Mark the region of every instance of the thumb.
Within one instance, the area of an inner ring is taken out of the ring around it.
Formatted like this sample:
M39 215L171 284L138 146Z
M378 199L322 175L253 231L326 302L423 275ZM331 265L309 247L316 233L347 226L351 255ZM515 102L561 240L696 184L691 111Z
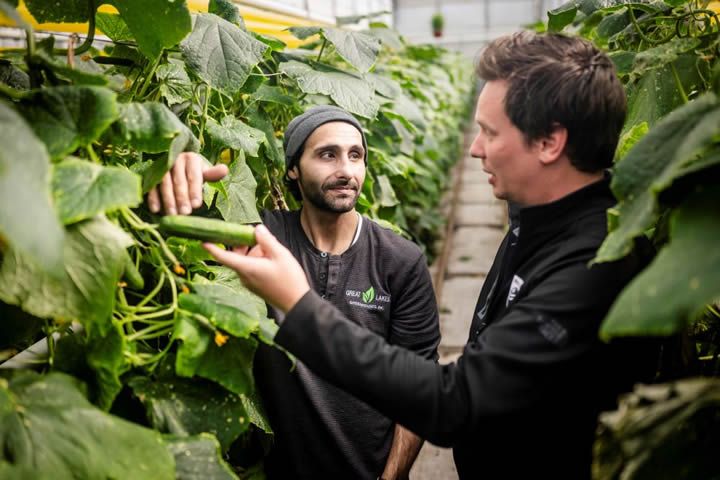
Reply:
M206 181L217 181L222 179L228 174L229 170L226 164L218 164L213 166L209 167L203 169L203 179Z
M267 228L266 226L259 224L255 229L255 238L257 244L268 258L279 258L285 250L285 248Z

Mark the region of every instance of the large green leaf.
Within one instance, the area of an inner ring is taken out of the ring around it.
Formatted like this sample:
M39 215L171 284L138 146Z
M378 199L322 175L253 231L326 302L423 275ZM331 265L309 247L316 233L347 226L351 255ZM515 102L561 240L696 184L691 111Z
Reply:
M349 63L361 72L367 72L374 64L380 49L380 42L378 38L361 32L349 31L336 28L323 27L323 36L335 46L337 53Z
M214 275L214 280L209 280L198 274L193 279L193 288L198 294L211 299L216 303L231 306L246 311L252 316L259 320L259 328L257 332L257 337L266 344L274 345L274 337L278 329L277 325L274 320L267 317L267 306L261 298L251 292L243 285L238 276L233 270L222 266L210 266L207 270Z
M45 23L49 22L58 23L79 23L86 22L89 17L89 2L86 0L64 0L62 4L62 8L60 8L56 0L25 0L24 3L28 10L39 23Z
M213 329L209 322L205 321L201 323L200 319L195 316L194 312L186 311L178 309L175 315L175 323L174 336L182 342L178 348L177 352L175 368L178 375L185 377L192 377L196 373L203 355L207 350L212 341Z
M132 102L121 105L119 118L113 127L116 135L116 141L142 152L157 153L168 151L172 142L186 127L174 113L164 104L157 102L146 102L142 103Z
M253 94L251 99L258 101L274 103L291 107L296 104L296 100L293 96L285 94L281 88L276 86L270 86L266 84L262 84Z
M367 72L374 64L380 49L380 40L376 37L364 33L329 27L291 27L289 30L299 39L304 40L318 34L322 35L327 41L333 44L338 54L358 70L362 72Z
M67 64L67 56L53 56L43 52L39 52L32 57L32 62L37 65L41 65L47 69L51 70L56 75L69 80L76 85L104 86L108 84L108 78L98 64L91 59L83 56L76 56L73 58L74 64L72 67Z
M240 397L211 382L174 377L162 377L155 379L137 376L130 379L127 383L146 408L148 418L153 428L158 431L184 437L206 432L214 435L221 443L223 450L227 450L235 439L248 429L250 422Z
M402 94L402 87L394 80L392 78L385 75L381 75L376 73L369 73L366 77L373 85L376 92L388 98L393 99L397 98L398 96Z
M120 117L114 126L115 141L143 152L153 153L168 152L166 157L157 158L150 167L143 174L142 190L146 192L159 183L164 175L173 165L178 155L184 151L198 151L200 145L198 140L189 128L183 124L175 114L164 105L158 102L126 103L121 108Z
M69 158L53 167L52 187L57 209L61 219L66 225L90 218L114 209L125 206L133 207L142 202L140 176L123 167L102 166L74 158Z
M166 243L181 264L186 265L194 264L200 262L205 262L214 258L209 252L202 247L202 241L177 237L170 237L165 240Z
M0 241L6 243L13 249L42 266L48 272L54 275L60 275L62 271L64 232L51 203L50 172L50 160L46 149L20 115L5 104L0 102L0 195Z
M97 139L118 117L118 110L115 93L106 88L87 86L62 86L37 90L20 102L20 110L37 135L46 145L52 158L61 158L77 149L88 145Z
M253 338L241 339L233 337L226 338L226 343L219 345L213 341L215 327L201 314L182 308L176 315L175 337L183 341L178 350L175 367L178 376L189 377L197 375L216 382L233 392L239 394L246 394L253 391L254 387L252 371L252 362L257 343Z
M616 164L612 185L613 191L619 202L615 209L620 219L616 229L610 232L599 250L595 261L600 262L611 261L626 255L631 250L633 239L641 234L652 225L657 215L657 196L664 190L681 174L683 165L692 160L720 131L720 105L714 95L708 94L671 113L646 134L624 158Z
M254 391L253 368L253 359L258 343L253 339L238 339L231 336L225 345L219 346L212 342L200 361L196 372L198 376L213 380L232 392L239 394L246 394Z
M165 438L168 449L175 455L176 473L176 480L234 480L238 479L231 468L223 459L217 439L207 433L191 437L171 438Z
M200 14L195 17L192 33L182 42L181 47L189 68L209 85L230 95L234 95L244 84L253 68L261 61L268 47L235 25L213 14Z
M252 172L245 161L244 155L240 154L231 167L229 174L222 182L224 186L224 191L219 192L216 202L216 206L225 220L236 223L256 223L260 222L260 217L257 210L255 193L257 184Z
M126 42L134 40L132 33L120 15L108 13L98 12L96 15L96 27L105 35L115 42Z
M660 119L684 103L684 100L680 94L670 64L647 71L637 82L627 86L628 102L628 113L624 127L625 132L639 123L647 122L651 128ZM696 66L697 59L694 55L684 54L673 64L685 92L690 92L698 88L702 81L699 75Z
M159 89L160 94L166 99L170 106L188 101L192 98L192 83L185 69L183 62L171 59L167 64L163 64L159 66L156 72L156 76L157 80L160 84Z
M192 284L194 291L204 298L211 299L216 303L236 308L244 312L252 318L260 318L267 315L266 303L259 297L248 290L242 283L235 272L227 267L217 266L210 266L207 271L215 274L215 280L210 280L200 275L194 275Z
M267 433L272 434L273 432L264 409L262 402L259 397L257 390L249 394L245 394L241 395L242 401L251 423Z
M716 301L720 298L720 248L709 246L708 239L720 239L720 221L717 208L720 203L720 187L715 186L706 188L693 196L674 213L670 228L671 241L658 255L651 265L637 277L622 293L608 315L601 328L601 335L605 338L628 335L640 336L653 335L670 335L682 329L691 317L706 304Z
M400 50L404 48L404 43L402 38L398 32L383 25L383 26L378 25L376 26L371 25L371 28L367 31L368 34L377 38L381 41L382 45L394 50Z
M548 30L558 32L571 23L575 18L578 10L577 5L577 1L573 0L555 9L548 11Z
M89 403L79 389L75 379L59 372L41 376L27 371L15 376L9 381L0 378L0 443L3 447L0 456L5 466L32 472L31 476L14 478L44 478L63 479L92 478L174 479L174 462L159 433L103 412Z
M717 446L720 441L720 380L716 378L684 378L668 383L636 384L632 392L621 396L617 410L601 414L594 446L593 478L600 480L712 479L718 477L718 467L716 459Z
M139 50L150 59L156 59L163 50L176 46L191 31L191 18L186 1L160 1L134 0L112 0L107 3L112 3L117 9L137 42Z
M95 374L96 389L94 401L104 410L109 410L117 396L124 386L119 377L129 368L123 355L126 341L119 325L112 325L106 333L100 334L95 328L89 332L87 339L86 361Z
M375 98L373 86L363 78L341 71L327 69L323 70L315 69L308 65L298 61L292 60L280 64L279 70L297 81L300 88L303 92L310 94L320 94L330 96L337 105L353 113L372 120L377 115L378 105Z
M54 278L44 273L43 268L25 255L15 250L7 252L0 270L0 298L7 303L18 305L26 311L41 318L53 318L59 321L77 320L90 330L97 328L100 335L106 333L110 327L110 318L114 301L116 285L122 274L125 257L125 250L133 241L122 229L101 216L72 225L67 231L64 253L65 268L61 278Z
M264 109L257 104L254 104L248 110L247 115L248 123L265 133L265 155L269 157L270 163L274 164L277 168L284 168L285 164L284 154L278 140L275 136L275 129L271 119Z
M229 148L237 150L242 150L251 156L256 157L261 144L265 141L265 134L261 131L249 126L240 120L229 115L222 118L219 123L212 118L208 118L206 126L208 134L216 145L223 148Z
M242 305L235 302L231 305L224 303L219 303L208 297L196 294L181 294L178 300L179 307L187 311L200 315L206 319L214 326L234 336L238 337L247 338L259 328L259 321L255 315L256 311L253 304L246 305Z
M245 24L237 5L230 0L210 0L208 6L208 12L216 15L236 25L244 30L246 30Z
M378 200L378 205L385 207L392 207L398 204L399 202L396 195L389 178L385 175L379 175L377 178L376 188L379 190L376 196Z
M653 48L640 52L635 57L632 75L636 77L640 77L648 70L661 67L668 64L676 61L681 54L694 50L701 43L700 39L692 37L686 38L680 38L676 37L670 41Z

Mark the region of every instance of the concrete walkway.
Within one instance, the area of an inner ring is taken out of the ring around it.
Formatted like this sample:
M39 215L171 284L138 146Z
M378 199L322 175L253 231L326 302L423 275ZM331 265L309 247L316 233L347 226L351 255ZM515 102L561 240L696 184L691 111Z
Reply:
M448 210L451 228L444 240L443 252L431 271L435 270L435 288L439 294L440 324L442 338L440 346L440 364L446 364L456 360L465 346L476 301L485 278L504 234L507 216L505 203L495 199L480 160L471 157L466 153L477 130L472 129L465 135L465 157L456 167L457 182ZM420 453L410 475L411 480L454 480L458 478L450 449L442 448L426 443Z

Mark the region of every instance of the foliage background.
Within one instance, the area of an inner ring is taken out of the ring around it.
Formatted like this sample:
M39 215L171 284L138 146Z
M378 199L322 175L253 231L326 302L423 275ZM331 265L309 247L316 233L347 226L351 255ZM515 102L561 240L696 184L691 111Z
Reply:
M75 0L58 5L55 0L26 0L26 6L38 22L89 22L89 39L61 51L51 36L40 41L16 13L17 1L0 0L0 9L27 32L27 48L0 52L0 311L3 335L0 349L5 358L43 336L48 338L49 357L36 359L35 369L4 371L0 387L0 478L229 478L262 476L257 464L272 433L254 389L252 358L259 341L272 344L276 325L266 317L265 304L245 290L231 271L213 264L198 242L161 236L142 195L157 184L181 151L197 151L210 163L227 162L231 175L205 188L202 215L240 223L258 222L258 208L298 208L283 182L282 130L290 119L312 105L333 103L361 117L369 143L369 170L358 207L361 212L423 245L429 255L443 221L436 208L453 162L459 157L464 123L472 106L472 67L458 55L434 47L406 45L396 32L378 23L361 33L329 27L293 29L293 35L308 41L303 49L289 49L279 40L247 31L235 5L225 0L210 0L208 13L190 14L185 1ZM92 47L95 26L113 41L101 50ZM113 5L119 14L96 12L101 3Z

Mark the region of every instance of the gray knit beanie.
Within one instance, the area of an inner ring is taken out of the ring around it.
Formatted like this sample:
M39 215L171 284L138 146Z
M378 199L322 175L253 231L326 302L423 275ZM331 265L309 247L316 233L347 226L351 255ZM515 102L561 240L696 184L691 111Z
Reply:
M285 153L286 170L290 170L299 157L307 139L317 128L326 123L339 121L348 123L357 128L360 133L362 138L362 142L365 152L365 164L367 164L367 145L365 136L361 125L355 117L341 108L335 106L325 105L321 105L312 107L300 115L294 118L288 125L285 131L283 144Z

